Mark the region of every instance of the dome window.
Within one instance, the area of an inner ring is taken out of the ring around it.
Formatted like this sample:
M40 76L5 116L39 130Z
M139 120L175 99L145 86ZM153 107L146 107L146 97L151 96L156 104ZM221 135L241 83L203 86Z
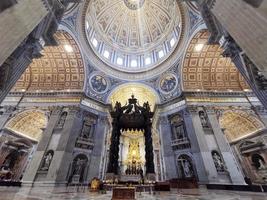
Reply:
M103 55L104 55L105 58L109 59L110 55L110 52L106 50L105 50Z
M151 57L147 57L145 60L145 65L150 65L151 63Z
M135 60L131 60L131 67L137 67L137 60L133 59Z
M117 63L118 65L122 65L123 63L123 59L120 57L117 58Z

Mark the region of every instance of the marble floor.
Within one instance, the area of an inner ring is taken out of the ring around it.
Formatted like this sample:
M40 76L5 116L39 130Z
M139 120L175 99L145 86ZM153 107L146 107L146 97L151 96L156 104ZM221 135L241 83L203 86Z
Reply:
M44 200L48 199L55 200L110 200L112 195L111 192L104 194L92 193L87 191L83 191L77 192L75 188L71 188L67 189L62 187L53 188L43 187L37 187L33 188L25 187L21 188L11 187L0 187L0 200ZM265 193L239 192L225 191L200 189L196 190L183 190L167 192L162 192L154 194L144 193L136 193L136 199L139 200L182 200L267 200L267 194Z

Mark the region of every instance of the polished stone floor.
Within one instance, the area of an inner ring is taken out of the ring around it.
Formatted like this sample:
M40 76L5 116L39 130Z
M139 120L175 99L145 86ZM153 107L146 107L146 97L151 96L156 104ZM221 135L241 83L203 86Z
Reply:
M31 188L27 187L20 188L10 187L0 187L0 200L44 200L48 199L55 200L111 200L111 192L104 194L92 193L87 191L83 191L77 192L75 188L70 188L68 189L61 187L56 188L40 187ZM200 200L267 200L267 194L265 193L240 192L224 191L210 190L203 189L199 190L183 190L167 192L163 192L154 194L144 193L136 193L136 199L152 200Z

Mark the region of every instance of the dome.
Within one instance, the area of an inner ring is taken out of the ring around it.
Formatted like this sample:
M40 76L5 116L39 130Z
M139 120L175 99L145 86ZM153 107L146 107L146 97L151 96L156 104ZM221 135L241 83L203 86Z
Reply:
M154 68L167 59L174 50L178 43L181 35L182 26L181 19L182 19L180 10L176 0L91 0L88 5L85 15L85 31L88 42L96 55L109 66L118 70L128 72L142 72Z

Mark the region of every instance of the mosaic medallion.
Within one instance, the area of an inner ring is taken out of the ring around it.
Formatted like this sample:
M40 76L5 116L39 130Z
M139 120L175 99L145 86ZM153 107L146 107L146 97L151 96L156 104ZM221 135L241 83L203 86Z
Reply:
M160 87L161 91L165 92L163 93L168 93L173 91L176 87L178 82L176 76L173 74L168 74L164 76L161 80L159 84L160 84Z
M90 80L90 85L93 90L98 93L104 93L108 88L108 83L106 79L101 75L95 75L91 77Z

